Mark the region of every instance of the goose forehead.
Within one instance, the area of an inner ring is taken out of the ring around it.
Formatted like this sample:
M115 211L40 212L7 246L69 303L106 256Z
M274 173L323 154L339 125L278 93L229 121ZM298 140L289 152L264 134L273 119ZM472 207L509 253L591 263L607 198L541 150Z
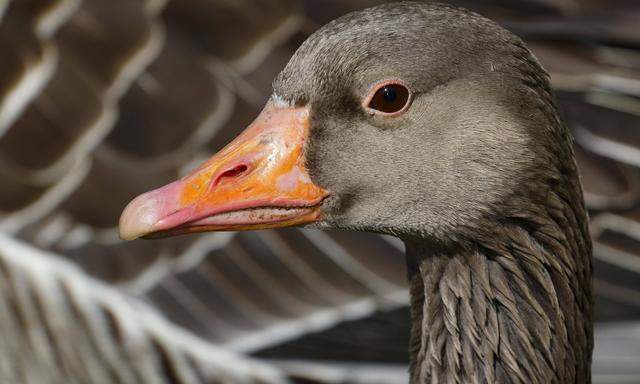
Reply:
M335 84L344 88L377 80L379 76L400 77L407 82L432 84L450 79L458 74L510 67L513 60L513 46L519 40L494 23L476 14L447 6L419 3L395 3L393 7L384 5L344 16L322 27L304 42L275 80L273 86L277 94L288 100L309 99L314 95L334 92Z

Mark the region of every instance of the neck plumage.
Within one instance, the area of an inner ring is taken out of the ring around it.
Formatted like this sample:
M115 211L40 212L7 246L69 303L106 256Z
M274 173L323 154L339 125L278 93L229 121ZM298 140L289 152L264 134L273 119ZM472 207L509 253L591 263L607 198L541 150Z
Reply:
M412 332L410 349L412 383L589 383L592 344L591 247L581 193L577 185L576 196L565 196L561 193L551 193L541 210L502 217L499 223L473 239L464 250L444 251L420 241L406 241L411 282Z

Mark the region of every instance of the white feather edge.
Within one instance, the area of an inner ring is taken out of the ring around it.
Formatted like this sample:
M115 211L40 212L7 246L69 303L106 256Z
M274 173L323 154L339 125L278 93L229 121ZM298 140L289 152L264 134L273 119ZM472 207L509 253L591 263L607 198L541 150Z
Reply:
M42 58L39 62L27 66L21 77L15 84L8 94L4 99L0 99L0 137L11 126L29 104L40 92L52 77L58 64L58 52L54 45L46 43L44 45Z
M50 288L57 282L61 282L69 290L73 300L82 312L96 318L96 324L101 323L99 307L108 309L117 320L128 349L139 347L151 338L163 346L172 357L187 355L195 360L207 375L213 375L207 379L220 378L233 379L229 382L247 383L256 380L266 383L286 383L287 381L277 369L266 364L240 356L208 343L171 323L166 320L147 304L135 298L126 295L116 289L90 277L72 264L53 254L39 250L0 233L0 259L14 271L27 276L27 281L38 283L30 287L43 297L49 297L54 304L59 299L60 291ZM184 366L177 366L177 370L191 370L190 366L185 362ZM153 359L156 357L140 355L139 359Z

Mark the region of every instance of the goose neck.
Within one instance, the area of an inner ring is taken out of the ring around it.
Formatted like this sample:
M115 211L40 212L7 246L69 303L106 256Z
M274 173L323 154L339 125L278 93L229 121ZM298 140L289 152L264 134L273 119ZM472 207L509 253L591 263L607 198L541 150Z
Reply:
M462 383L589 383L592 342L592 315L590 278L590 261L586 267L581 257L571 254L570 247L551 246L549 242L556 241L516 226L502 226L491 244L478 244L463 251L442 251L427 242L406 241L410 281L412 329L410 345L412 383L451 382Z

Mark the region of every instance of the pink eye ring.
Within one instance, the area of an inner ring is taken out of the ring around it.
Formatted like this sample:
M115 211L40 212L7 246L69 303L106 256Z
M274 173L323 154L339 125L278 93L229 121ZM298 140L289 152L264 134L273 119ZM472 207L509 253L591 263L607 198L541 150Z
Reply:
M390 80L376 84L364 104L366 108L373 111L374 113L387 116L395 116L405 111L409 105L411 97L411 92L402 82L395 80Z

